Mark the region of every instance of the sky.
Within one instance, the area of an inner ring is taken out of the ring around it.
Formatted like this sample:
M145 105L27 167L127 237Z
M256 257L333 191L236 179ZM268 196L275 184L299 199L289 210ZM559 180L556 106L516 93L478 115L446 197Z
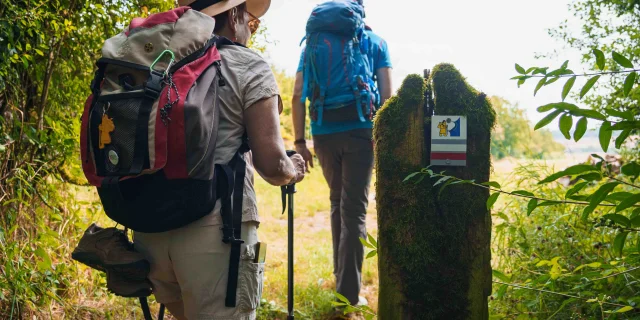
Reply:
M536 107L547 103L560 101L563 82L558 81L553 86L543 88L534 98L535 82L518 89L516 82L509 79L517 74L514 66L516 62L524 67L539 66L559 67L565 60L571 60L570 67L576 72L584 71L579 62L580 54L572 50L563 51L564 43L548 36L548 29L556 27L567 18L573 22L568 6L571 0L405 0L364 0L367 17L365 22L387 41L393 64L393 90L397 90L406 76L413 73L422 74L424 70L442 62L453 63L475 88L488 94L500 96L527 110L529 119L536 122L544 116L535 111ZM270 9L263 18L271 40L276 42L268 46L266 57L272 64L291 75L295 74L301 50L300 43L305 34L306 21L313 8L324 0L272 0ZM535 60L535 53L549 53L560 49L558 57L551 60ZM577 82L574 88L579 88L581 83Z

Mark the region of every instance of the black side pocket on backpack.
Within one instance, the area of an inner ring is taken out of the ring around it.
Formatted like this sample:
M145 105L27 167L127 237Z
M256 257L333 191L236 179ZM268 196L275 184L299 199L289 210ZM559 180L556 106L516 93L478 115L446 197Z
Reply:
M142 117L140 112L145 100L143 91L100 96L93 109L91 115L91 132L93 149L99 176L123 176L130 175L135 156L145 157L142 169L149 169L149 139L136 139L139 122L144 122L144 127L148 128L149 116Z

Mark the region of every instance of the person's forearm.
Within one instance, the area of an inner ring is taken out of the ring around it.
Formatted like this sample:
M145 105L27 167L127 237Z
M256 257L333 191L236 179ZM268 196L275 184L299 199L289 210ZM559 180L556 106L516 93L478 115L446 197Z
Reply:
M262 178L268 183L274 186L279 186L288 185L296 176L296 171L292 161L288 158L279 159L279 163L277 167L267 170L260 170L256 169Z
M391 90L390 88L382 90L380 100L381 98L380 104L381 106L384 105L387 100L391 97Z
M244 111L245 121L249 142L252 152L252 158L254 167L259 174L269 183L277 186L286 185L296 177L296 169L293 163L286 153L284 143L280 131L280 122L277 105L278 97L274 96L259 101Z
M378 83L380 95L380 105L382 106L392 95L392 68L380 68L377 72Z
M292 102L292 114L294 130L294 135L296 140L305 139L306 109L305 104L301 100L301 95L294 95Z

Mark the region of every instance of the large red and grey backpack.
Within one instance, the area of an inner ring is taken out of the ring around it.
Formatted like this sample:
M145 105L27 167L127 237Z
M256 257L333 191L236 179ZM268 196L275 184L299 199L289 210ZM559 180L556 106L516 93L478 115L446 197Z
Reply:
M81 130L81 153L83 170L88 181L96 187L106 213L111 219L135 231L151 233L168 231L184 226L212 212L218 198L222 201L223 241L232 245L230 278L237 278L237 266L241 244L240 233L242 198L246 165L241 155L248 150L246 140L228 165L214 165L219 118L219 88L226 84L221 71L221 56L218 50L221 46L236 44L224 38L213 35L215 19L188 7L181 7L174 10L134 19L123 32L105 42L91 89L92 93L85 103ZM235 305L235 287L229 295L227 305Z

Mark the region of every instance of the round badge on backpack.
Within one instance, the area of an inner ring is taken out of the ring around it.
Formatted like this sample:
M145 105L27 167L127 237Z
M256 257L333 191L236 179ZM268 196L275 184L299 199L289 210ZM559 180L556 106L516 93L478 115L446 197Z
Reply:
M105 152L106 150L106 157L105 162L107 171L112 172L116 172L119 170L120 156L114 146L107 146Z

